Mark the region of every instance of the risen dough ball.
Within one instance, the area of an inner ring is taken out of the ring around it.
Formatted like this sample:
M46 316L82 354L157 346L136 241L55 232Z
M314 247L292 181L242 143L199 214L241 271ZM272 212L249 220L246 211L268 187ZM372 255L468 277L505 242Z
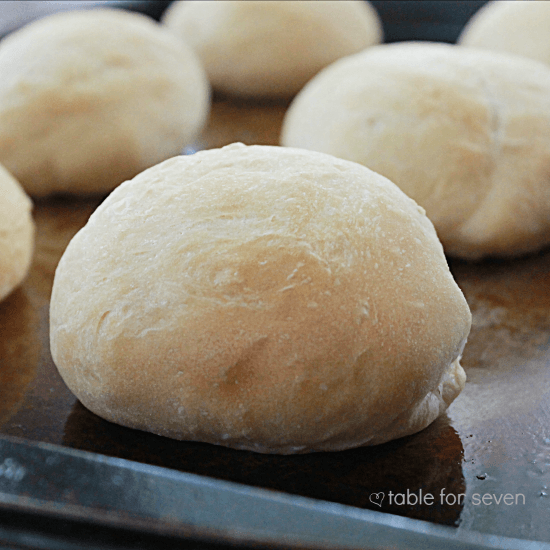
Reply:
M31 201L19 184L5 168L0 165L0 300L4 299L14 288L18 286L27 274L31 262L34 243L34 225L31 214L32 206Z
M146 168L178 153L193 139L205 121L209 106L209 87L205 73L193 52L154 21L144 16L120 10L98 9L56 14L32 23L0 42L0 159L31 195L41 196L53 193L98 193L112 190L115 186Z
M321 0L301 1L255 1L194 0L173 3L162 20L174 32L194 48L204 65L214 88L232 94L250 96L282 97L294 95L321 69L339 58L359 51L380 41L382 36L381 24L374 8L366 0L336 1Z
M282 145L315 150L358 162L386 176L422 206L433 222L447 254L472 259L488 256L512 256L537 250L550 243L550 70L543 64L524 58L475 49L435 43L401 43L377 46L333 64L312 80L296 98L286 114L281 137Z
M470 46L522 55L531 58L550 64L550 2L544 1L512 1L500 0L496 2L489 2L480 9L471 19L462 32L458 41L461 45Z
M123 184L108 197L70 243L57 268L51 301L51 351L63 380L87 408L110 421L175 438L201 441L267 453L291 453L339 449L378 443L419 431L441 414L462 389L466 377L458 360L470 327L470 311L447 266L440 243L425 213L388 180L357 164L303 150L236 144L224 148L170 159Z

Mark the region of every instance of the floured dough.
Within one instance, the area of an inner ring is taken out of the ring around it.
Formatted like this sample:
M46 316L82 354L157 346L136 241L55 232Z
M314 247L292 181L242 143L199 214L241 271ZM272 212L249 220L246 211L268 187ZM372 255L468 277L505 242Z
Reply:
M180 152L194 138L205 122L209 107L209 85L202 66L192 51L153 20L140 14L111 9L93 9L55 14L32 23L2 40L0 46L0 160L15 176L30 195L41 196L56 193L104 193L146 168Z
M447 266L440 242L422 210L387 179L357 164L318 153L289 148L235 145L170 159L125 182L108 197L69 244L56 270L50 310L52 356L65 382L86 407L109 421L179 439L195 440L266 453L292 453L339 450L366 444L377 444L421 430L442 413L464 387L465 377L459 358L471 325L470 311Z
M377 46L334 63L311 81L295 99L285 116L281 137L281 145L320 151L360 163L386 176L423 207L436 229L447 254L469 259L491 256L511 257L538 250L550 243L550 69L537 61L488 51L437 43L400 43Z
M27 274L31 263L34 244L34 224L31 213L32 209L31 201L19 184L14 178L4 167L0 166L0 300L4 299L10 292L20 284Z
M297 93L304 84L322 68L339 58L359 51L382 40L382 29L380 20L374 8L366 0L334 1L328 0L296 1L281 0L259 1L194 0L174 2L165 13L163 20L167 27L193 47L203 63L214 89L242 96L288 97Z
M459 36L458 43L465 46L475 47L521 55L546 63L550 65L550 2L540 1L499 0L487 3L471 18Z

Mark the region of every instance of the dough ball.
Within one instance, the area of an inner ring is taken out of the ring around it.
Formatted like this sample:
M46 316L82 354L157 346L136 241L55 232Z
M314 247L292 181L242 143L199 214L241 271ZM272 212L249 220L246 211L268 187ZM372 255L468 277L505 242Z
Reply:
M461 45L475 47L521 55L546 63L550 65L550 3L546 1L512 1L500 0L496 2L488 2L473 16L463 30L458 40Z
M17 181L4 167L0 166L0 300L4 299L15 288L20 284L27 274L31 263L34 244L34 224L31 213L32 209L31 201Z
M105 193L146 168L178 153L193 139L204 123L209 109L209 83L196 55L179 40L150 18L139 14L113 9L97 9L59 13L34 22L0 41L0 160L17 178L29 194L37 197L53 193Z
M365 444L376 444L421 430L439 416L463 388L465 375L458 361L472 321L469 309L448 268L433 226L418 206L385 178L359 165L322 154L289 148L234 145L167 160L119 186L99 207L69 245L57 268L51 302L51 349L55 363L67 385L88 409L110 421L178 439L200 441L266 453L292 453L339 450Z
M400 43L377 46L334 63L312 80L296 98L285 115L281 137L282 145L315 150L358 162L387 177L423 207L434 224L447 254L469 259L491 256L511 257L538 250L550 243L550 70L538 62L506 54L436 43Z
M306 1L255 1L194 0L173 3L162 20L169 28L193 47L203 63L214 88L227 93L244 96L289 97L297 93L309 79L321 69L339 58L359 51L382 40L382 28L376 10L365 0L341 1L316 0Z

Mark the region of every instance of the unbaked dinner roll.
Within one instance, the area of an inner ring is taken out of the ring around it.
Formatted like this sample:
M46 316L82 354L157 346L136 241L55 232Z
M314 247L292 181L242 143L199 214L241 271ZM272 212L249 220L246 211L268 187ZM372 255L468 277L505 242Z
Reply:
M0 160L15 176L31 196L42 196L53 193L103 193L150 166L179 153L196 135L205 121L209 107L209 85L204 71L195 54L179 40L153 20L140 14L111 9L96 9L55 14L30 24L0 41Z
M88 409L110 421L174 438L200 441L267 453L291 453L338 450L360 445L380 443L421 430L442 414L464 386L465 374L458 361L472 321L469 309L448 268L433 227L420 208L387 179L359 165L314 152L276 147L235 145L167 160L119 186L101 205L67 247L56 272L51 301L51 349L55 363L67 385Z
M15 288L20 284L27 274L31 263L34 244L34 224L31 213L32 209L31 201L14 177L5 168L0 165L0 300L4 299Z
M163 21L169 28L193 47L203 63L214 88L234 95L273 97L289 97L297 93L304 84L322 68L339 58L357 52L382 40L382 28L376 10L365 0L336 1L322 0L292 1L286 0L256 1L194 0L173 3L164 14Z
M550 68L533 60L488 51L437 43L400 43L378 46L336 62L314 78L295 99L284 117L281 145L320 151L360 163L386 176L422 206L435 226L447 254L469 259L491 256L509 257L538 250L550 243Z
M462 45L518 54L550 64L550 1L515 1L500 0L486 3L470 20L459 37L458 42Z

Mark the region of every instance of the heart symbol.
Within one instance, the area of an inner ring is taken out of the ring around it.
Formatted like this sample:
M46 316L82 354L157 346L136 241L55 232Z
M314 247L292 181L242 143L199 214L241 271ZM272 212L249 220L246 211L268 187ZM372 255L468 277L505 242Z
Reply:
M369 501L373 504L374 504L380 507L382 506L382 502L385 496L385 493L381 492L377 493L371 493L369 497Z

